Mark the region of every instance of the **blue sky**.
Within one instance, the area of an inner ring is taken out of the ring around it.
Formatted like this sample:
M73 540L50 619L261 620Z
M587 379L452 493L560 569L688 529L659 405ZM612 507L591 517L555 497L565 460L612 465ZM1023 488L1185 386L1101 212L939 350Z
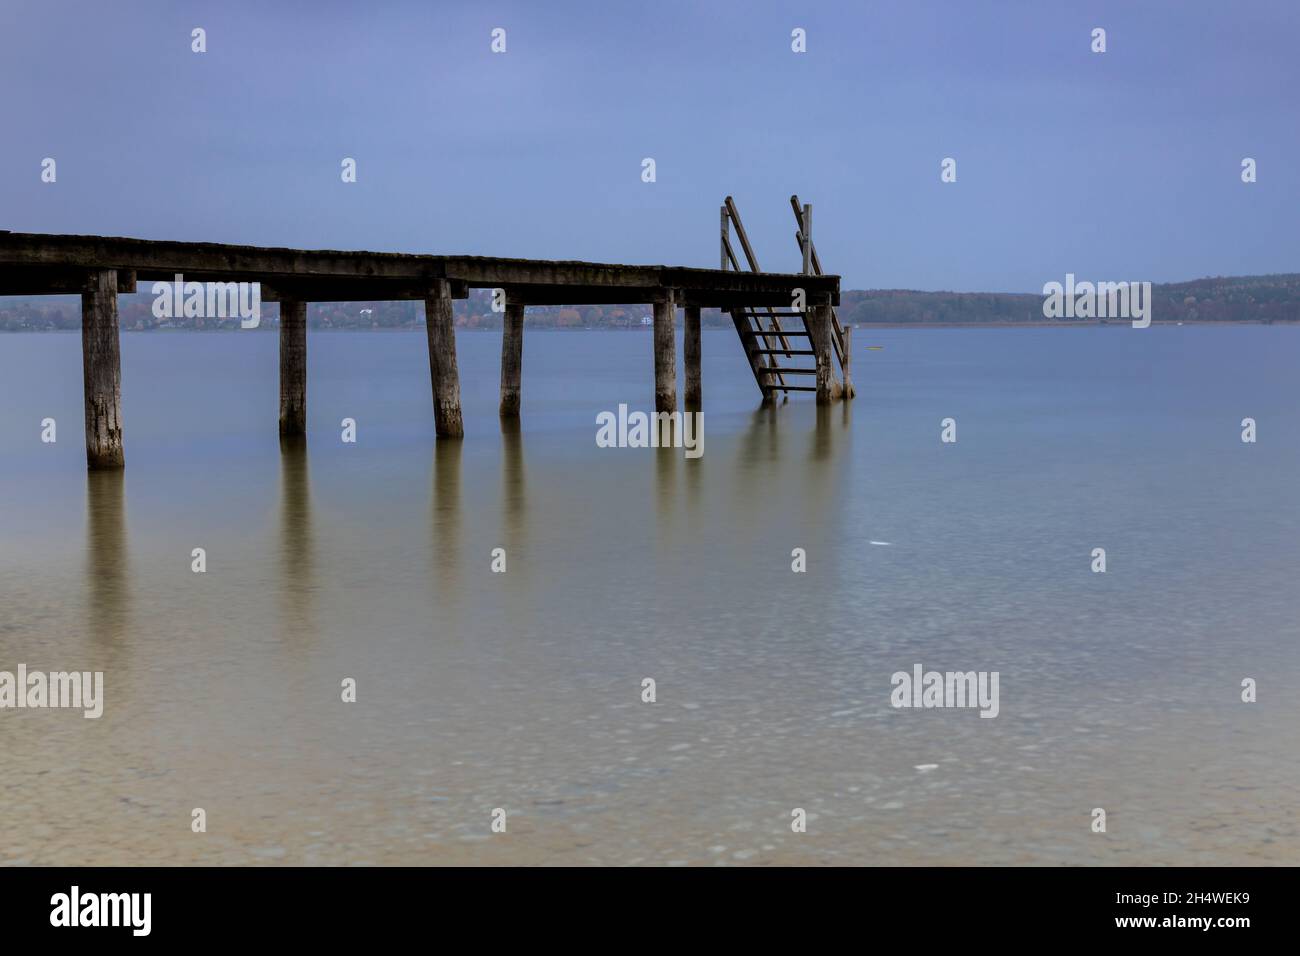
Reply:
M1094 2L1043 0L939 0L777 3L758 0L477 2L3 2L0 17L0 228L280 245L717 266L718 203L734 194L766 270L798 269L788 197L793 191L814 204L814 233L824 265L847 286L1033 292L1069 271L1088 279L1155 281L1300 270L1300 4L1292 0ZM1248 155L1258 162L1258 183L1242 184L1239 163ZM489 51L492 28L507 29L507 54ZM942 158L957 159L957 183L940 183ZM206 29L208 53L191 53L190 30ZM58 183L39 181L44 157L57 159ZM358 182L340 182L342 158L357 159ZM1107 53L1090 52L1092 28L1107 29ZM790 32L806 29L808 53L791 53ZM644 157L656 159L657 183L640 181Z

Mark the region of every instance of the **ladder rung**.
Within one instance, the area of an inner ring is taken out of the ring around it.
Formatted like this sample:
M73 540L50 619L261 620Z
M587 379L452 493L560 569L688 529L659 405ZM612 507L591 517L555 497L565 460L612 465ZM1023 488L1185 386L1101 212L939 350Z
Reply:
M815 350L807 349L781 349L756 349L752 350L752 354L767 355L786 355L790 356L801 355L806 355L811 356L816 354Z
M775 337L779 336L792 337L809 337L808 331L780 330L751 330L744 330L742 334L752 336Z
M777 386L764 386L764 391L783 391L814 392L817 390L815 386L799 386L795 385L783 386L775 385Z
M777 373L785 375L817 375L817 369L780 367L769 366L764 370L771 373Z

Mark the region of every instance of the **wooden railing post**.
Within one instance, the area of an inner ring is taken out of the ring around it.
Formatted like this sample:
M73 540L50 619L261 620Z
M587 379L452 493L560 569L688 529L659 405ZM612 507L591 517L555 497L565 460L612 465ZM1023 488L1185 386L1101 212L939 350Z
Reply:
M727 271L729 267L730 250L729 235L729 220L727 207L724 203L720 208L721 261L721 271Z
M803 236L802 249L803 261L802 272L806 275L812 274L812 237L811 233L812 223L812 205L808 203L803 205L802 218L802 232Z

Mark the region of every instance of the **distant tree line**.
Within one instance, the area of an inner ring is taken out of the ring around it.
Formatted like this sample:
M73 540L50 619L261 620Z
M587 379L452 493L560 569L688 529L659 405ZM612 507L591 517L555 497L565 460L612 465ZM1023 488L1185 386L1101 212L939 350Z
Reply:
M1152 285L1152 319L1156 322L1275 322L1300 321L1300 273L1249 277L1204 278L1188 282ZM842 323L937 324L1003 324L1048 322L1043 313L1043 296L1035 294L928 292L901 290L843 291L839 313ZM1090 320L1058 319L1063 324L1085 322Z
M903 290L850 290L842 293L839 314L843 324L880 323L911 325L1045 323L1040 294L928 292ZM1187 282L1156 285L1152 288L1154 321L1279 322L1300 321L1300 273L1246 277L1206 278ZM415 301L389 302L311 303L308 312L308 327L320 329L423 329L423 304ZM643 329L652 313L649 304L528 307L527 327L562 329ZM79 330L80 304L76 295L23 298L0 298L0 331ZM239 329L239 319L155 318L152 295L148 291L119 297L120 325L125 330L208 329ZM468 299L453 303L457 327L473 329L501 329L503 314L492 311L490 290L474 290ZM707 328L732 328L730 317L716 310L702 311L702 325ZM264 303L262 329L278 326L278 305ZM1085 320L1061 319L1062 325Z

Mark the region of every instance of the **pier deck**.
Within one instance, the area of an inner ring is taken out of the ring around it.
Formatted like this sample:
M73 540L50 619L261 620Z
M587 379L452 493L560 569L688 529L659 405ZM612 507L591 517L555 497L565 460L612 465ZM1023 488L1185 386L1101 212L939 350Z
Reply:
M124 466L117 294L135 292L140 282L259 283L261 300L280 302L281 435L296 435L306 431L306 302L424 300L436 430L440 439L463 436L451 300L467 297L471 289L503 289L504 322L500 413L506 418L519 415L523 316L527 305L612 304L648 303L654 306L655 411L677 411L674 310L684 308L688 333L686 378L690 405L700 401L699 309L712 307L731 312L804 303L805 313L829 328L832 307L839 304L839 276L555 260L301 249L79 235L61 235L0 231L0 295L81 294L87 462L92 469ZM748 354L757 346L741 337Z

